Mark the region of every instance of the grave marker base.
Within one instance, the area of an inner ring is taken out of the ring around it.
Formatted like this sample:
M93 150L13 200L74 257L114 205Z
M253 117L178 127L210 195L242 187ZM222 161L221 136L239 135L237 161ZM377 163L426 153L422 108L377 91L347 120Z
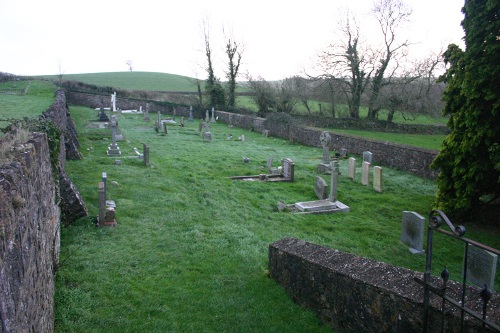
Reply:
M300 212L307 213L324 213L349 212L350 208L346 205L338 201L333 202L329 200L315 200L317 201L300 202L294 204L295 208Z

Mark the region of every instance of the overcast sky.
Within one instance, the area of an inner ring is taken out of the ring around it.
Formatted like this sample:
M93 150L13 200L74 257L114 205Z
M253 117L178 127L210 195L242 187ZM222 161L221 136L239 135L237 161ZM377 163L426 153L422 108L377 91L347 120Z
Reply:
M368 15L374 0L314 0L306 1L272 0L237 1L231 0L185 0L171 1L149 0L134 1L102 0L71 1L66 0L0 0L0 71L22 75L58 74L60 70L66 74L128 71L126 60L132 61L134 71L162 72L204 78L206 74L200 65L204 66L202 20L207 19L210 24L210 33L216 68L222 70L224 65L223 29L245 45L244 62L240 72L249 72L253 77L261 76L269 80L281 79L298 73L312 64L318 51L335 40L335 30L341 14L347 8L356 15L362 32L371 42L378 38L372 20ZM411 20L401 31L414 44L412 55L424 55L453 43L463 46L463 31L461 27L463 0L406 0L407 4L413 9Z

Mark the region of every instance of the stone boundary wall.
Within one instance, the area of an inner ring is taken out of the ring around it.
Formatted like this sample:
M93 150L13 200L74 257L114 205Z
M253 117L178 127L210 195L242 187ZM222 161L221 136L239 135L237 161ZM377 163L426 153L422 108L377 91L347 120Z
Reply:
M47 135L43 133L30 133L30 141L14 146L11 160L0 165L0 333L15 332L52 332L54 328L54 277L58 266L60 249L60 222L70 223L76 219L87 215L87 211L79 192L66 174L64 167L66 159L80 159L79 144L74 124L69 114L66 102L66 97L63 90L58 90L53 104L40 116L54 122L63 132L60 138L60 152L57 160L58 182L54 178L54 170L51 159ZM8 133L0 141L0 146L9 140L13 133Z
M364 150L373 152L373 163L393 168L407 172L426 178L435 179L437 175L435 171L430 169L430 165L437 155L438 151L426 149L405 145L386 142L378 140L366 139L349 135L337 133L333 130L329 132L332 138L330 145L330 150L340 151L341 148L347 148L348 154L361 156ZM222 111L215 111L220 121L239 127L260 132L267 128L269 135L282 138L305 145L316 147L322 147L319 139L320 135L323 130L317 128L283 124L267 124L266 119L252 116L234 114Z
M78 160L83 157L78 150L80 146L77 136L76 129L73 121L70 116L67 104L65 92L61 89L56 92L56 97L54 103L42 114L41 118L51 119L63 132L61 136L61 145L60 149L58 170L59 176L59 195L61 199L60 208L61 206L61 219L63 223L68 224L81 217L87 216L88 213L82 197L77 189L71 180L67 175L65 171L65 159Z
M131 109L139 110L141 106L144 111L146 107L146 103L149 103L149 110L150 116L159 111L163 114L173 114L173 106L152 101L123 98L117 95L116 102L116 107L122 110L133 110ZM69 104L85 106L95 109L101 107L101 97L105 108L110 108L111 101L110 100L110 95L102 95L82 92L70 91L66 91L66 94ZM189 106L175 106L176 112L176 116L180 116L189 117ZM205 111L197 110L193 109L193 118L198 120L205 117ZM211 110L210 115L211 117Z
M421 273L360 257L293 238L285 238L269 245L269 270L271 278L281 284L293 301L314 311L319 318L336 332L349 333L372 332L422 333L423 287L414 281L414 277L424 278ZM428 333L441 332L442 317L438 312L441 302L437 297L431 296L431 310L429 314ZM455 309L450 311L451 306L447 304L446 332L460 332L460 312ZM493 293L488 310L488 318L500 325L500 293ZM481 313L482 303L479 297L480 290L469 286L468 295L477 295L477 299L466 300L466 306ZM483 332L477 322L468 318L465 327L466 332ZM461 283L448 280L448 286L455 290L461 290ZM434 279L433 285L441 286L442 282Z
M0 166L0 308L0 332L52 332L54 325L54 278L59 259L60 241L60 210L56 202L56 194L57 190L53 176L46 133L33 133L31 138L26 144L17 146L18 151L11 161Z

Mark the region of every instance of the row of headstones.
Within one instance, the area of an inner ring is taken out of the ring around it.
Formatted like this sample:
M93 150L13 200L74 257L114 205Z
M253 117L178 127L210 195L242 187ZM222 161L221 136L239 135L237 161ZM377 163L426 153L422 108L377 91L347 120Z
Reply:
M482 287L486 285L490 290L494 290L494 284L496 273L498 259L497 255L493 253L469 243L466 260L464 255L464 261L467 265L467 274L466 279L476 285ZM410 252L414 254L425 254L423 247L425 231L425 218L416 212L408 211L403 211L402 216L402 223L401 242L409 246Z
M362 163L361 174L361 184L367 187L370 183L371 158L365 159ZM382 178L382 168L379 166L374 166L373 171L373 186L374 190L378 192L382 192L383 183ZM356 159L351 156L348 160L348 177L355 181L356 175ZM370 152L365 152L363 155L366 153L370 154L368 156L372 157Z

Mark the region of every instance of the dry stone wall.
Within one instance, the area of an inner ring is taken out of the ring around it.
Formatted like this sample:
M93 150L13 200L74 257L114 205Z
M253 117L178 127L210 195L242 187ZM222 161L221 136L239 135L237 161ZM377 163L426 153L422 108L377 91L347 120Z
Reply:
M88 214L79 192L66 174L64 168L66 159L78 159L82 157L78 151L79 145L74 125L69 115L64 92L61 90L56 93L55 103L40 117L52 120L63 132L60 137L60 150L56 166L52 164L47 134L43 133L30 133L30 139L25 143L13 143L9 138L13 133L7 134L0 142L0 146L13 145L8 161L0 164L0 333L21 332L52 332L54 327L54 276L59 262L60 242L60 225L63 215L65 224ZM58 177L57 183L54 177ZM60 200L60 206L56 203Z
M0 321L0 332L53 332L54 314L54 275L59 259L60 230L59 226L60 210L56 202L56 194L57 190L52 172L46 135L41 133L34 133L31 139L24 145L17 147L18 151L11 162L3 164L0 168Z
M430 165L437 155L438 151L419 148L407 145L397 144L376 140L366 139L343 134L338 134L333 130L329 132L332 139L329 145L330 150L340 151L341 148L346 148L349 154L360 155L365 151L369 151L373 153L374 158L373 162L382 165L394 168L414 174L425 178L434 179L437 175L436 171L430 169ZM227 123L231 120L232 125L260 132L264 130L268 130L270 136L280 137L291 141L310 146L317 147L322 147L319 138L323 130L317 128L301 126L290 124L270 124L265 118L243 115L236 115L222 111L216 111L220 121Z

